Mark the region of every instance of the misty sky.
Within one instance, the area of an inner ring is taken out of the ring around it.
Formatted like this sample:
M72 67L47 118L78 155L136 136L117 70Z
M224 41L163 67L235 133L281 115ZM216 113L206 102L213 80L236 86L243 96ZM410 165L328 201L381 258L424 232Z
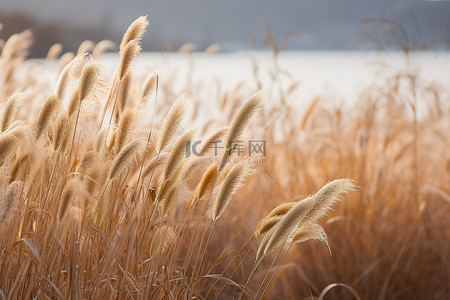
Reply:
M255 38L255 47L262 48L267 26L271 27L276 39L293 30L297 34L286 42L283 49L300 50L325 49L329 50L358 49L374 49L381 40L389 38L380 22L362 25L361 21L368 18L393 20L403 26L408 34L408 42L424 42L445 37L445 29L450 23L450 1L388 0L197 0L80 0L76 1L62 0L0 0L0 15L20 14L58 30L58 24L66 23L70 28L80 28L88 31L93 28L102 28L109 33L106 37L119 41L122 34L133 20L140 15L149 15L150 26L143 41L144 50L165 50L167 41L171 41L175 49L185 42L195 42L200 50L213 43L219 43L223 50L249 49L247 34L252 34ZM61 42L70 44L72 37L60 35ZM104 37L93 34L87 38L99 41ZM402 43L406 42L406 38L398 35L397 40ZM82 39L75 35L72 39Z

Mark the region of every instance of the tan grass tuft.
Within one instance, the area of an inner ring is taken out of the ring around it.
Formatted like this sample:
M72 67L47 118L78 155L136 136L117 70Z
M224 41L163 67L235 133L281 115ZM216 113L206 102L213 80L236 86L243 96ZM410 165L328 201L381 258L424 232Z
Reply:
M198 152L201 153L205 153L208 149L210 147L210 143L213 142L219 141L227 132L229 128L230 127L226 126L221 128L220 128L211 133L200 146Z
M109 177L109 179L113 180L117 178L129 167L131 162L136 159L139 154L145 150L146 143L139 139L135 139L126 145L119 153L113 161Z
M84 55L90 51L94 48L95 44L93 41L89 40L84 40L79 46L77 52L77 56L80 55Z
M132 73L130 70L121 82L119 90L118 97L119 109L116 110L116 120L118 120L120 115L125 109L127 105L132 79Z
M215 202L213 206L212 215L212 219L215 221L221 216L228 206L230 202L232 197L237 190L240 186L243 178L245 174L245 165L241 164L236 165L230 170L226 176L222 185L219 191Z
M259 236L264 234L274 227L282 218L282 216L272 216L274 217L267 218L267 217L263 219L258 223L257 228L254 234L255 236Z
M61 223L73 200L76 194L77 184L79 184L78 180L71 180L66 184L61 197L60 202L58 214L58 223Z
M115 145L119 151L123 148L124 144L128 141L131 135L136 115L133 109L127 109L122 115L117 128L115 138Z
M139 43L140 40L145 32L146 28L147 27L149 23L148 24L147 16L142 16L138 18L137 18L128 28L123 37L119 48L121 53L128 43L134 40L135 40Z
M53 135L54 150L56 150L61 147L62 144L64 140L66 133L68 118L68 114L64 111L60 113L60 114L57 118L55 123L54 136Z
M32 31L28 29L20 33L10 36L4 45L2 50L1 57L5 59L6 61L10 61L19 59L20 60L25 58L28 54L28 50L31 45L33 36Z
M162 196L159 204L163 212L163 214L167 214L173 205L176 199L177 195L177 186L175 185L171 185L168 190L164 193L163 198Z
M29 169L30 165L30 158L28 154L26 154L21 156L15 160L11 167L10 176L10 184L14 181L25 181L25 177Z
M0 132L2 132L6 131L11 124L14 119L16 113L22 104L23 93L15 93L8 99L6 103L2 105L1 109L0 124Z
M58 79L55 91L55 93L60 99L63 97L71 72L75 69L82 63L83 63L84 55L82 55L74 57L71 53L67 53L62 56L60 60L61 68L62 68L60 73Z
M92 57L94 60L98 60L101 55L108 50L112 50L116 48L118 46L113 41L109 40L102 40L95 46L92 52Z
M97 152L94 150L90 150L92 151L88 151L84 156L78 168L78 172L83 175L86 175L87 173L90 169L96 162L96 160L98 157Z
M290 202L288 203L283 203L274 208L267 216L266 218L272 218L272 217L285 215L293 206L297 204L297 202Z
M79 80L78 85L72 94L71 98L69 100L68 109L67 109L69 116L73 115L77 110L81 101L83 101L94 89L94 87L98 79L100 71L100 65L94 61L90 61L82 68L81 76Z
M355 187L351 180L347 179L342 179L338 180L335 180L327 184L323 187L314 195L305 199L300 201L288 211L273 229L273 233L268 241L263 253L264 256L268 255L285 242L292 237L296 230L303 225L315 221L326 213L330 209L332 204L339 200L342 193L347 193Z
M63 49L63 48L62 44L58 43L56 43L51 46L47 54L46 59L47 61L56 60L61 53Z
M149 74L145 80L141 90L141 93L140 100L143 101L149 97L152 92L156 90L158 83L158 75L155 71L154 73Z
M130 40L132 41L128 42L121 53L119 65L117 71L117 75L119 80L123 80L123 79L127 74L134 59L141 49L137 40Z
M157 230L153 236L149 251L151 257L154 257L163 253L169 247L175 242L176 238L176 234L174 230L171 226L165 225L157 229Z
M164 170L164 175L163 180L172 180L177 169L181 162L186 156L186 152L187 142L191 141L197 130L197 128L193 128L184 133L177 141L172 148L168 158L166 166Z
M4 161L7 156L11 154L16 150L17 146L17 138L13 135L9 134L5 135L5 134L0 136L0 162Z
M301 243L310 239L322 241L328 245L328 239L326 234L323 228L318 224L314 222L309 222L299 227L299 229L293 234L292 241L294 243Z
M14 181L8 185L5 192L0 197L0 230L2 227L12 216L13 211L15 210L18 204L18 200L22 191L23 186L23 182L18 181Z
M246 100L234 117L232 122L228 130L225 140L223 153L219 161L218 169L219 173L230 157L232 153L232 146L234 142L242 140L242 136L250 121L253 117L257 111L261 109L263 105L263 91L258 91Z
M105 145L106 139L106 135L108 131L108 127L107 127L98 132L95 138L94 145L94 150L97 152L101 152L103 149Z
M156 152L159 153L166 148L179 126L187 110L188 106L186 101L184 97L180 97L172 106L165 118L161 127L158 138L156 144Z
M166 163L169 156L169 154L168 152L164 152L159 155L159 156L160 157L156 156L144 167L142 174L143 177L146 177L151 174L151 173L153 169Z
M36 139L39 139L42 135L47 129L50 123L53 116L59 108L61 103L60 99L55 95L51 95L53 96L48 97L44 103L36 120L34 123L33 128L36 135Z
M324 216L334 203L341 200L341 195L356 190L356 186L355 186L353 181L349 179L339 179L330 182L325 185L313 196L315 200L314 205L311 210L308 214L308 218L312 220L316 220Z
M208 193L212 189L214 181L217 175L217 164L213 162L204 173L199 184L198 183L197 194L197 198L200 199Z

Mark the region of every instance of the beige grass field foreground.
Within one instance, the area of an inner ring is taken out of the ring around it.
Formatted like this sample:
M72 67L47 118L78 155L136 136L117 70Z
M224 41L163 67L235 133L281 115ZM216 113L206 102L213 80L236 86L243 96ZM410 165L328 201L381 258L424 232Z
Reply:
M279 80L282 70L275 72L271 83L263 90L255 65L255 77L236 84L234 89L224 91L219 87L215 95L223 120L201 115L210 99L202 99L202 85L191 80L179 91L170 80L150 71L146 78L134 78L130 67L140 51L140 41L148 24L146 17L140 17L128 28L120 44L118 65L112 77L105 75L98 59L104 51L115 46L111 41L81 43L78 54L61 53L61 45L52 46L45 62L25 59L33 37L30 31L15 34L1 44L0 78L0 298L5 299L95 299L225 299L232 298L255 299L443 299L449 296L449 252L450 113L448 97L437 84L428 82L415 73L392 72L383 84L366 87L355 107L335 108L318 95L300 117L285 108L300 83L293 79ZM266 142L269 148L261 165L237 156L233 143L255 137ZM215 157L207 143L222 139L223 150ZM188 154L190 144L200 139L204 141L197 150L205 156ZM58 78L48 75L46 65L59 64ZM280 117L276 126L264 126L271 120ZM323 218L333 206L335 210L328 219ZM418 116L418 105L425 107L424 113ZM324 243L304 242L316 239Z

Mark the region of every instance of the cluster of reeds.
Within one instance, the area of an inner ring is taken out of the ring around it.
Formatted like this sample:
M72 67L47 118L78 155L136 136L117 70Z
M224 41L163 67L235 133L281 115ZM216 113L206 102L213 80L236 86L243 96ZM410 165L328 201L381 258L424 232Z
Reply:
M113 43L104 41L96 45L88 41L81 45L77 55L66 53L59 58L58 80L50 88L28 71L40 64L25 59L31 42L31 31L26 31L12 36L4 43L0 59L0 97L5 100L0 109L0 182L1 186L0 207L0 296L8 298L124 298L183 298L220 296L226 284L237 286L242 295L258 296L246 285L226 276L226 270L237 271L242 262L238 260L243 245L236 244L234 250L226 253L213 253L215 225L224 214L236 192L252 172L253 166L244 160L234 162L233 143L243 139L250 121L263 107L264 90L256 93L243 102L235 101L231 123L211 133L200 148L200 154L209 152L208 142L223 138L223 150L215 162L206 157L187 156L188 147L196 135L197 128L185 130L180 126L191 102L187 95L179 96L161 118L154 108L147 123L141 121L142 111L158 105L159 75L151 72L142 84L134 79L130 68L140 49L140 41L148 24L146 17L140 17L128 28L119 46L119 63L111 79L105 76L97 59ZM331 182L313 196L275 214L276 222L267 217L259 233L265 235L256 258L255 269L265 257L285 243L296 243L311 239L327 240L325 233L317 221L341 195L353 188L349 180ZM58 43L49 50L47 61L57 60L62 50ZM251 196L247 202L261 201ZM84 54L92 49L92 55ZM230 293L239 294L231 288Z
M411 71L383 70L387 80L364 89L355 105L334 106L328 95L313 98L300 114L290 109L301 83L282 70L275 54L271 82L266 84L255 60L253 66L254 76L227 91L219 85L212 95L203 93L204 84L196 82L190 73L181 89L175 84L176 70L165 78L150 70L144 79L133 75L131 66L140 49L139 43L148 24L146 17L140 17L130 26L120 43L118 65L112 76L106 75L98 61L104 51L115 46L111 41L83 42L76 53L63 53L59 43L50 49L45 62L26 59L32 36L29 30L12 36L0 44L0 183L0 294L4 298L176 298L185 299L246 298L295 299L299 297L382 299L442 299L449 295L450 212L448 183L450 179L449 132L450 107L445 89ZM236 155L233 143L247 137L263 138L268 147L263 164L253 163ZM325 223L318 220L344 195L355 190L357 185L363 187L344 202L334 206L336 210ZM204 110L209 97L215 97L222 118L208 117ZM216 158L208 143L223 139L222 150ZM203 156L188 153L190 144L200 137L203 141L195 150ZM317 239L330 247L308 242L297 248L291 245ZM179 50L187 55L194 47L188 43ZM204 52L211 54L218 49L214 44ZM187 131L186 124L198 126Z

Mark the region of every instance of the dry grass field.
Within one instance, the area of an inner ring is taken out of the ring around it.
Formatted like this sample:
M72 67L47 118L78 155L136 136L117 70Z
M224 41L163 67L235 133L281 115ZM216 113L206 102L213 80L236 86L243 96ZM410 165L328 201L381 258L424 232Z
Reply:
M10 36L0 47L0 299L341 299L450 299L450 103L447 89L422 77L415 71L389 71L380 83L367 86L352 105L337 107L319 96L312 98L301 114L288 109L292 96L301 83L295 80L281 80L276 72L270 86L262 86L256 75L228 90L218 87L212 99L205 99L199 86L193 87L188 80L182 88L175 88L169 79L150 71L145 79L133 77L130 67L140 51L140 42L148 23L144 16L132 23L118 46L120 59L112 76L106 75L97 59L113 44L107 41L94 45L83 43L77 54L62 53L58 44L51 48L45 61L27 60L27 50L32 42L32 32L26 31ZM54 78L45 72L47 64L58 65L58 77ZM205 108L222 111L223 119L217 119L205 114ZM180 51L190 51L188 44ZM212 46L206 55L217 50Z

